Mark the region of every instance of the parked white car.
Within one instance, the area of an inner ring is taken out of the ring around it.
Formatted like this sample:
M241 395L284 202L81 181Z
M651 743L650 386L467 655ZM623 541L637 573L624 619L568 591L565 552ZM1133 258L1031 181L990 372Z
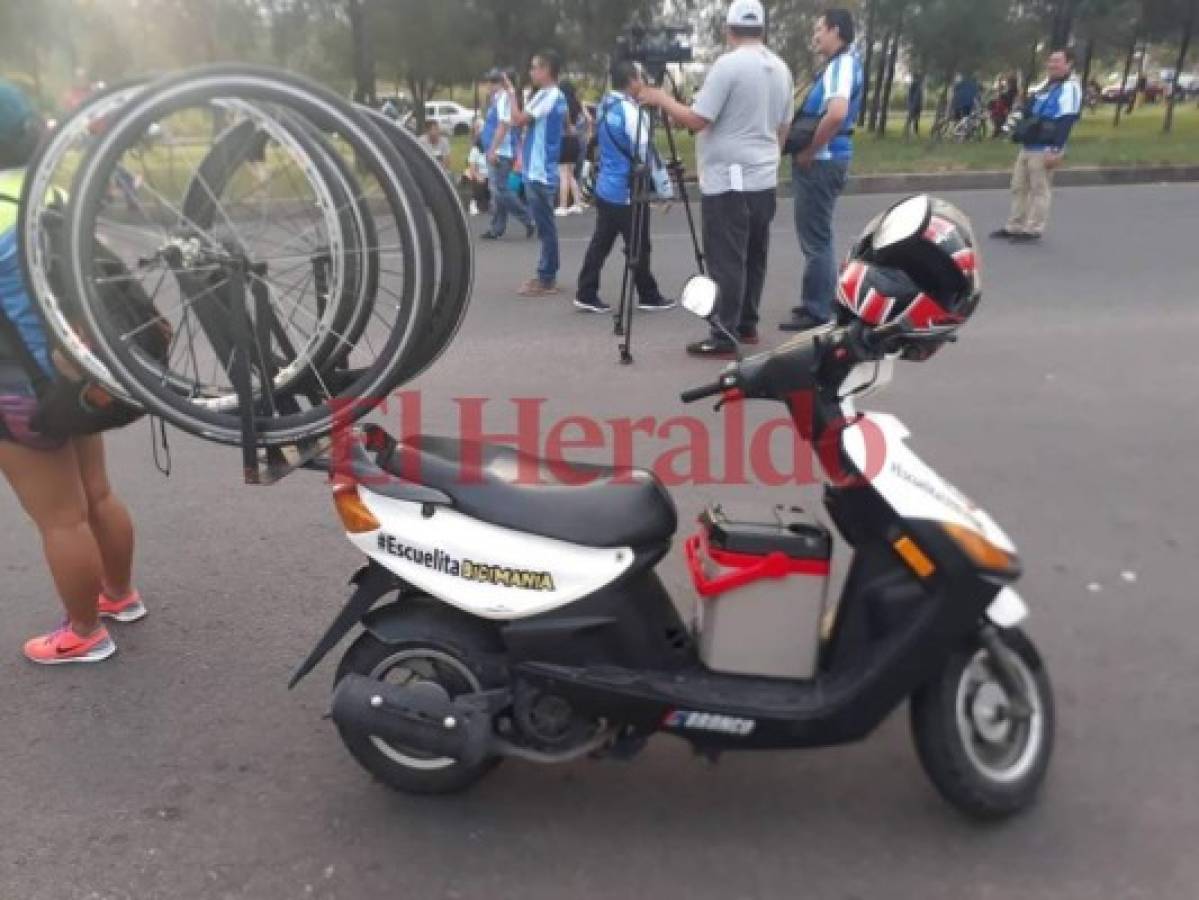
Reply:
M425 115L426 121L437 121L444 134L462 135L469 134L476 115L473 110L451 101L429 101L425 107ZM405 122L411 127L415 127L414 117L410 113Z

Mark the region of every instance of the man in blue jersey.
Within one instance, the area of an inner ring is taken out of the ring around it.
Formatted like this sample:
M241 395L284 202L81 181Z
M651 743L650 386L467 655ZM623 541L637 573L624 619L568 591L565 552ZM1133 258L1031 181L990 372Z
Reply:
M598 106L596 117L596 133L598 144L598 173L595 184L597 221L579 278L575 304L580 311L602 313L612 309L598 296L602 269L618 235L623 238L627 256L634 241L631 178L634 168L649 165L650 121L636 101L645 84L640 67L630 60L614 64L610 74L611 90ZM634 273L639 309L653 311L668 309L676 304L663 298L650 269L650 206L645 203L640 220L640 253L635 262Z
M536 276L525 283L518 293L523 297L540 297L558 294L557 275L560 263L557 228L554 214L559 175L559 158L568 112L567 100L558 85L562 61L556 52L547 50L534 55L528 71L534 91L523 110L517 110L515 89L509 79L505 78L505 87L513 107L512 120L514 125L526 129L522 153L523 175L529 208L541 243L541 250Z
M1011 184L1012 200L1010 216L1005 226L992 233L992 237L1008 239L1017 243L1034 242L1040 239L1048 223L1051 202L1052 174L1060 165L1071 130L1081 111L1082 93L1079 83L1073 76L1075 57L1073 50L1064 48L1055 50L1050 54L1047 64L1048 81L1034 92L1025 109L1026 132L1015 166Z
M504 87L505 74L494 68L486 76L491 91L481 139L488 166L488 179L494 202L490 227L481 237L486 240L497 240L505 234L509 214L525 225L527 238L534 234L534 225L526 207L511 189L509 182L517 153L516 130L512 123L513 102Z
M857 120L863 95L864 76L861 62L852 47L855 23L846 9L829 9L814 23L813 48L826 62L796 115L819 120L811 142L793 158L794 213L796 228L806 265L801 284L801 304L792 309L792 319L779 325L782 331L804 331L825 324L832 314L837 278L832 222L836 203L844 188L853 154L853 127Z

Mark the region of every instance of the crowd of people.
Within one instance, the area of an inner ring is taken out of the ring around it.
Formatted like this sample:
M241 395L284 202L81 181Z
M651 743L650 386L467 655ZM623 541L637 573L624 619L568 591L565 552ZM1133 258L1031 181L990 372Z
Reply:
M725 18L726 51L713 63L691 105L648 83L636 63L621 61L609 72L609 88L591 118L572 87L559 82L561 59L550 50L533 57L528 98L515 89L510 73L489 72L487 113L463 177L477 210L484 210L483 181L488 185L491 219L483 240L504 238L511 217L542 242L536 274L519 289L521 297L546 297L562 293L556 217L581 209L579 176L590 146L593 150L595 226L575 287L574 306L584 312L608 313L612 308L600 295L600 272L618 237L623 239L640 309L653 312L673 307L652 275L649 207L634 216L633 171L662 169L650 136L649 111L660 110L671 122L695 134L704 256L721 296L710 335L685 347L694 356L726 358L736 355L736 344L759 342L759 310L768 267L771 227L777 211L780 161L790 157L795 231L805 263L795 307L779 327L786 332L806 331L826 323L832 315L837 287L837 256L833 241L833 218L854 158L854 127L861 113L865 76L855 45L855 21L848 9L828 8L815 22L811 44L823 64L798 103L789 66L765 45L765 12L759 0L733 0ZM1013 206L1008 222L991 234L1019 243L1039 240L1048 222L1052 177L1082 104L1070 50L1057 50L1049 57L1047 86L1032 93L1022 110L1015 77L1000 78L987 106L977 79L968 73L957 80L950 97L950 117L983 116L992 120L995 135L1004 134L1014 111L1025 118L1012 184ZM905 132L918 134L924 77L914 75Z

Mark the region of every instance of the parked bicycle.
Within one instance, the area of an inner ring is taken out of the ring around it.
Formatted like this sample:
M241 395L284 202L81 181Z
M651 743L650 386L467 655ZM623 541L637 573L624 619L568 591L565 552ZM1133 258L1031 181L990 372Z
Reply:
M931 133L934 142L945 142L962 143L985 140L988 136L988 123L989 113L985 102L976 102L969 114L960 118L944 117L939 119L934 123Z

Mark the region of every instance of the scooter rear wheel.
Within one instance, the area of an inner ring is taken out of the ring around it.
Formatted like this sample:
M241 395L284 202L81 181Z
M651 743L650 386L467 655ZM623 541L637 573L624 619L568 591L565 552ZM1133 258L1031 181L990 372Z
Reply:
M1043 782L1053 748L1055 717L1052 689L1043 664L1034 645L1021 630L1013 629L998 633L1010 669L1020 683L1029 705L1028 716L1013 710L1011 698L997 674L990 652L980 643L972 642L951 655L940 673L913 695L911 703L911 728L921 764L941 795L971 818L993 820L1011 816L1031 806Z
M410 685L417 681L439 686L449 698L498 686L480 659L495 648L487 633L449 613L418 606L402 611L404 636L399 642L385 642L366 631L348 649L337 670L336 681L352 673L377 680ZM446 794L464 791L497 766L501 758L491 757L472 767L449 758L435 758L389 743L373 735L338 729L347 749L366 770L392 789L415 794Z

